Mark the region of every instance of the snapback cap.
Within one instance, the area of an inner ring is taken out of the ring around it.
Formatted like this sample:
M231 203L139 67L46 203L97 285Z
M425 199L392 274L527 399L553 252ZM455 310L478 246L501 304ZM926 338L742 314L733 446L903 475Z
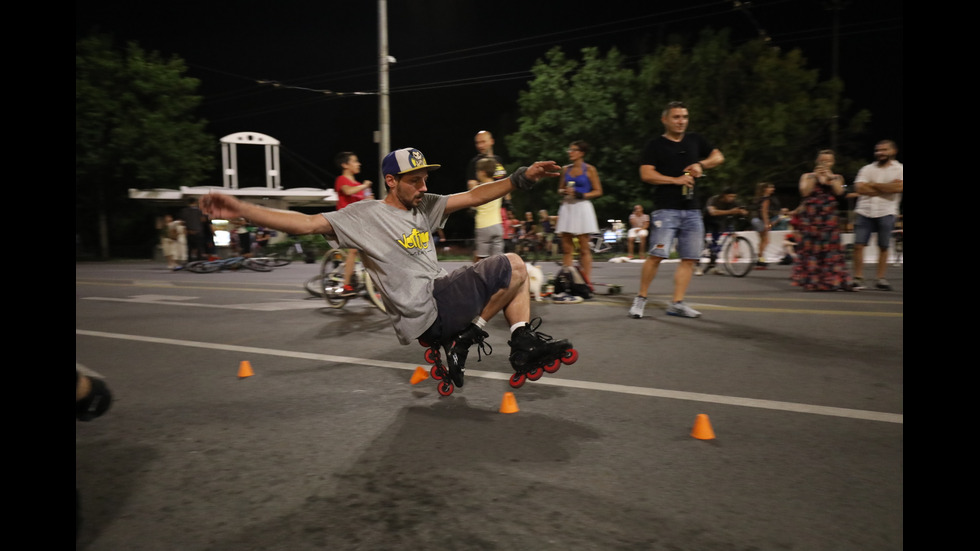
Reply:
M405 148L392 151L385 156L382 163L382 171L383 175L391 174L398 175L421 169L437 170L442 165L434 164L427 164L424 156L421 151L413 148Z

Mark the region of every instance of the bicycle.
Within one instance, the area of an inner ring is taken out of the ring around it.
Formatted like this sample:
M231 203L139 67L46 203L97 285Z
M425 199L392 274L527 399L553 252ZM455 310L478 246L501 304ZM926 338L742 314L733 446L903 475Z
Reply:
M344 274L347 256L347 252L336 248L328 251L322 259L320 273L307 281L304 286L309 293L315 296L324 298L329 306L333 308L341 308L346 305L349 299L358 296L365 298L382 312L386 311L380 292L375 289L372 279L360 261L356 261L351 283L357 293L353 296L342 296Z
M185 270L196 273L211 273L228 270L237 270L241 268L246 268L253 271L262 272L270 272L273 268L265 263L259 262L252 258L241 256L237 256L224 259L194 261L187 263L184 267Z
M599 232L590 236L588 245L592 253L595 255L613 251L617 252L625 250L624 239L624 233L621 222L615 221L614 225L609 227L604 228Z
M737 234L734 230L734 224L729 221L726 225L726 230L722 232L721 236L716 245L712 245L711 239L705 234L705 244L701 257L707 256L709 260L709 268L712 264L712 257L716 255L717 262L723 265L727 273L734 277L743 277L753 270L756 260L755 252L751 242L745 237ZM700 259L698 268L700 271Z

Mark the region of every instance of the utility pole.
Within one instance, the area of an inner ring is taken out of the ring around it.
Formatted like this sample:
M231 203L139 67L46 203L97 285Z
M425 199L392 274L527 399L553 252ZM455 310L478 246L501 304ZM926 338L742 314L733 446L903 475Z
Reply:
M389 61L387 31L387 0L378 0L379 44L379 128L376 140L379 144L379 153L378 158L379 164L390 150L389 76ZM380 177L379 198L384 199L387 193L383 172L379 167Z
M832 70L832 78L839 81L839 43L840 21L840 12L845 6L848 0L829 0L828 5L833 14L832 43ZM830 146L832 150L837 151L840 113L840 93L836 93L834 100L834 111L831 123L831 127Z

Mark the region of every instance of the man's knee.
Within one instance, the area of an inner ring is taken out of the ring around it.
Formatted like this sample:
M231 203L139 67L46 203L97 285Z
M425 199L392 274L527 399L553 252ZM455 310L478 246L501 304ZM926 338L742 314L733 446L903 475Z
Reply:
M511 268L511 282L522 282L527 279L528 276L526 266L524 261L517 253L506 253L506 256L510 262Z

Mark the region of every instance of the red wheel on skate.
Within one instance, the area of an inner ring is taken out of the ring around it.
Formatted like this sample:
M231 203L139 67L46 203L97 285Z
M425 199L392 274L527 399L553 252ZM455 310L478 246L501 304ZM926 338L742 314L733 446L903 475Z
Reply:
M510 377L509 383L512 388L520 388L525 383L527 376L522 373L516 373Z
M543 367L538 367L527 374L527 379L533 381L539 380L543 376L545 371Z
M573 349L567 349L560 361L565 364L571 364L576 362L579 356L577 350Z
M553 373L559 370L560 366L561 366L562 362L561 358L557 358L551 363L544 366L544 370L549 373Z
M437 365L433 365L430 369L430 376L435 380L442 380L441 368Z
M448 396L452 394L454 390L454 386L449 381L443 381L437 386L437 390L440 395L444 396Z
M439 352L430 348L425 351L424 357L427 362L431 364L436 364L440 356Z

